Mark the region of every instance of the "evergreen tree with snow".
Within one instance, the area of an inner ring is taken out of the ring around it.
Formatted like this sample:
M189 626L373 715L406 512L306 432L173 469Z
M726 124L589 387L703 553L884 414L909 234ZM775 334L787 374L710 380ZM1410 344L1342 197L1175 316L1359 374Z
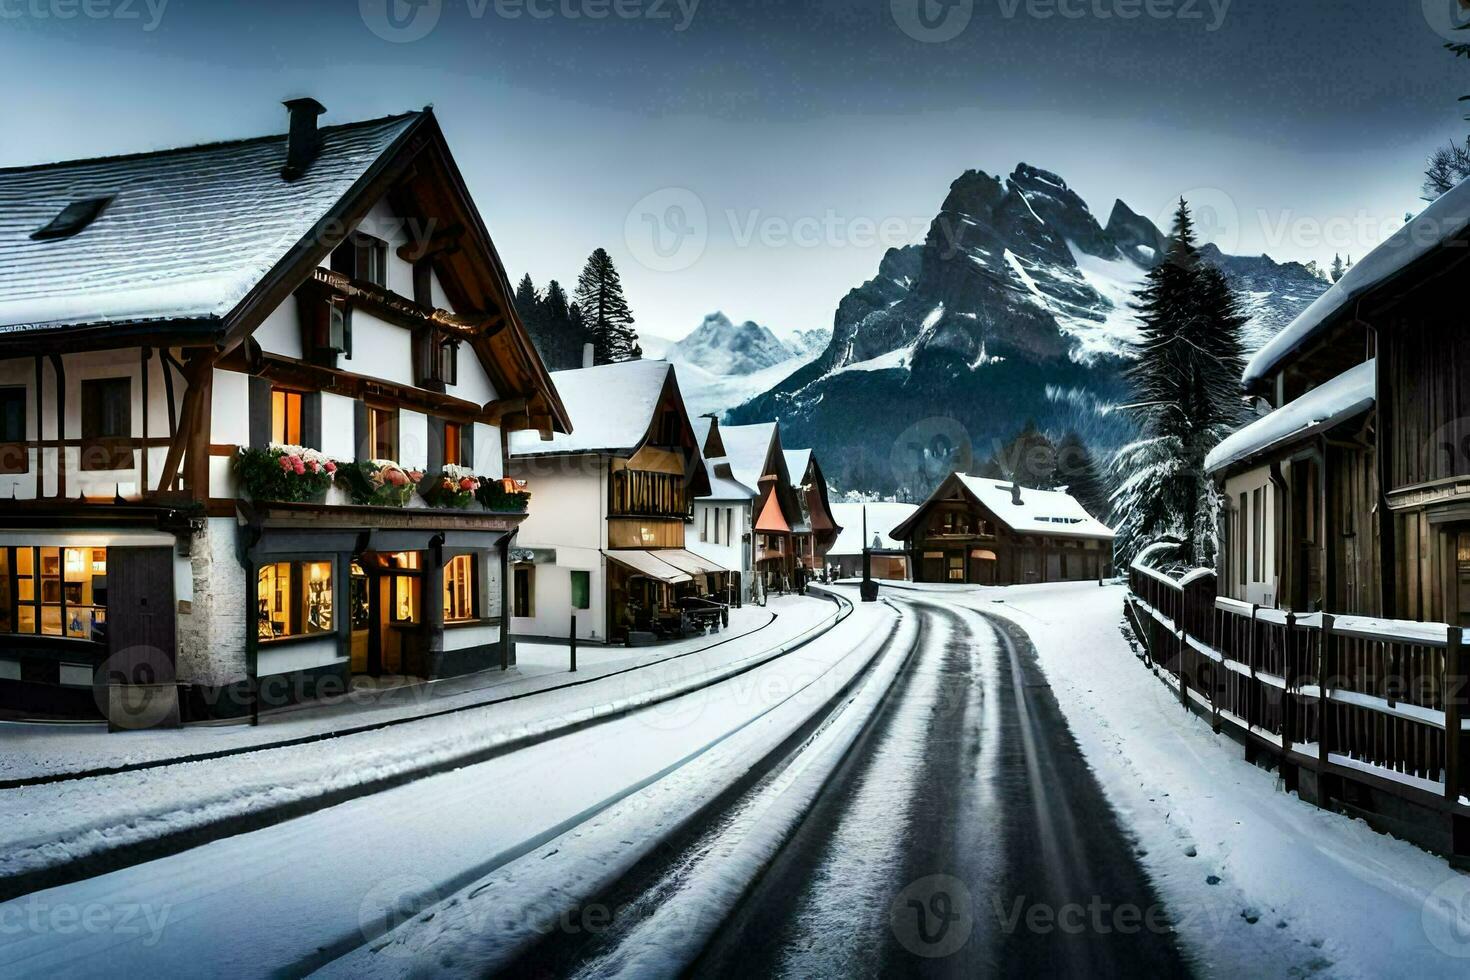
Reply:
M1081 503L1090 515L1104 521L1108 520L1110 511L1109 490L1106 479L1094 456L1080 435L1070 430L1056 446L1056 474L1060 486L1065 486L1068 492Z
M1334 283L1340 280L1345 273L1347 268L1344 264L1340 255L1335 253L1334 258L1330 271L1330 280Z
M541 298L535 287L530 275L526 272L518 285L512 301L517 314L526 328L542 360L550 370L558 369L555 354L555 345L548 336L543 320Z
M1247 320L1222 273L1199 258L1189 206L1181 199L1165 260L1150 271L1134 305L1140 321L1137 360L1126 372L1135 400L1128 407L1139 423L1141 438L1118 451L1113 462L1116 489L1112 498L1114 519L1117 524L1116 559L1125 567L1146 545L1167 540L1179 545L1177 559L1199 566L1214 566L1218 498L1204 471L1204 458L1222 438L1243 422L1245 413L1240 381L1244 358L1242 330Z
M578 279L576 291L576 301L584 318L590 342L594 345L595 364L603 364L640 358L642 354L634 324L634 319L625 297L619 275L607 251L599 247L589 257Z

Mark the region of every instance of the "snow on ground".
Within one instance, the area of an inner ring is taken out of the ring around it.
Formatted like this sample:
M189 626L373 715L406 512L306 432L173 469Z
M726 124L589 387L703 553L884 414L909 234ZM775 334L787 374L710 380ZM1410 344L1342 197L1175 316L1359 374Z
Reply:
M1073 733L1123 822L1138 834L1141 859L1176 917L1184 945L1210 974L1221 976L1296 976L1319 971L1332 976L1465 976L1470 966L1469 878L1452 870L1443 858L1374 831L1364 822L1319 809L1282 790L1276 776L1245 762L1241 747L1180 706L1176 695L1136 658L1121 630L1124 588L1084 582L1002 588L910 586L943 594L951 602L1009 618L1027 630Z
M857 675L871 675L834 718L821 728L776 777L739 802L708 850L693 855L655 911L638 924L618 952L618 963L590 964L592 975L673 976L685 970L753 880L777 852L878 706L916 633L913 616L900 623L893 648L874 669L871 660L890 637L891 612L885 607L859 606L862 631L841 628L851 650L831 662L832 668L703 758L652 785L517 862L506 865L404 925L383 941L360 948L325 971L333 976L397 976L431 970L437 975L483 976L503 970L519 952L550 929L584 927L588 915L601 911L638 918L642 911L597 909L584 903L613 884L702 805L711 802L753 764L787 739L825 701Z
M659 830L676 824L781 741L866 662L860 658L888 634L894 615L888 607L868 605L806 647L699 692L512 753L130 868L0 904L0 923L23 925L0 930L0 976L233 975L298 975L376 940L404 914L505 874L510 891L487 893L488 901L468 904L478 888L454 898L431 919L435 931L455 928L451 949L436 947L427 968L436 973L469 969L453 957L461 942L493 943L504 933L543 927L558 907L534 902L542 887L572 891L658 844ZM61 927L55 909L145 910L137 929ZM415 966L391 948L382 955L353 957L351 974L363 960L388 973ZM610 837L594 832L603 823L612 828Z
M776 655L830 623L836 608L825 599L791 598L781 604L783 630L765 629L730 643L581 685L380 730L373 730L332 740L327 749L316 743L255 751L229 757L85 779L0 791L0 875L11 875L64 864L91 855L260 810L281 806L436 765L522 739L551 735L569 725L656 701Z
M549 691L617 671L650 665L700 649L733 645L734 640L780 623L759 641L775 646L833 612L830 603L776 596L765 609L752 605L730 610L730 626L717 634L685 639L652 647L578 646L579 672L571 676L567 647L549 643L517 641L518 665L505 672L497 669L424 683L368 682L343 697L309 701L263 715L258 728L238 723L194 725L181 729L109 733L105 724L0 722L0 780L121 767L255 746L428 714L485 702Z

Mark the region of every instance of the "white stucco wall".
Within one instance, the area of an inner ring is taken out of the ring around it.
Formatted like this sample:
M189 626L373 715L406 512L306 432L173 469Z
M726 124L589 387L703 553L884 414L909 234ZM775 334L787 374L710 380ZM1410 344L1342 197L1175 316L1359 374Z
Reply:
M520 527L515 546L519 548L553 549L557 563L536 565L535 616L512 618L512 632L524 635L564 637L569 633L571 611L571 569L590 571L590 609L578 612L578 635L584 639L605 640L606 602L605 562L602 552L606 545L606 459L593 456L512 459L511 476L528 480L532 495L528 517Z

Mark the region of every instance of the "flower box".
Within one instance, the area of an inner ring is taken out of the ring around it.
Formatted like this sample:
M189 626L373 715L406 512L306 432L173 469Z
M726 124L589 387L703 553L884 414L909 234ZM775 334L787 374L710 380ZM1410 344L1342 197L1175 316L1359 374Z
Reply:
M370 460L338 463L339 481L355 504L367 506L404 507L409 503L423 474L417 471L408 470L391 460Z
M289 502L320 502L332 485L338 465L318 451L300 446L272 444L264 449L243 447L233 462L242 486L251 499L262 501Z
M450 464L445 466L441 472L423 483L420 488L420 493L430 507L462 509L466 508L475 500L477 491L481 484L481 480L466 468Z
M526 481L507 479L496 480L484 479L481 483L476 495L478 500L487 510L503 513L525 513L531 494L526 488Z

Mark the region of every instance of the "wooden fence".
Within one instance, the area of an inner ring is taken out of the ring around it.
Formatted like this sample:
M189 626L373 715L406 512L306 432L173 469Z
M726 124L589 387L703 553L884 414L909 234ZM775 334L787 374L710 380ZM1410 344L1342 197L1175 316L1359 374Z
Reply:
M1249 758L1264 753L1279 766L1289 788L1322 805L1351 810L1451 856L1457 863L1470 852L1470 760L1465 750L1470 724L1466 677L1470 656L1464 630L1444 625L1286 612L1216 596L1215 573L1201 569L1178 580L1147 567L1130 568L1130 618L1144 645L1147 662L1178 694L1181 702L1245 744ZM1431 817L1448 813L1449 823Z

